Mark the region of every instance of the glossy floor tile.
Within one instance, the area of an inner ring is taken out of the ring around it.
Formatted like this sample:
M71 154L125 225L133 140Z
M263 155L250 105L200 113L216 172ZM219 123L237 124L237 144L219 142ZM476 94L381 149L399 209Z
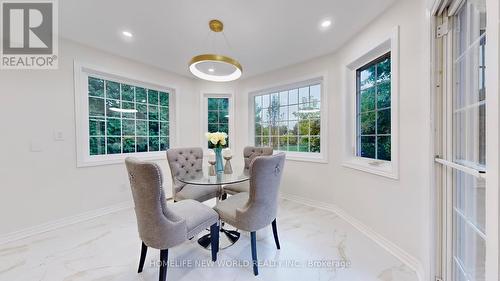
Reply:
M281 199L278 220L281 250L276 250L270 227L258 232L257 250L260 263L259 276L253 276L251 265L250 239L248 233L243 233L240 240L231 247L220 251L217 263L211 263L209 251L201 248L194 239L170 250L169 256L170 266L166 280L193 281L220 280L317 280L368 281L372 280L393 281L417 281L416 274L398 260L333 213ZM77 281L81 280L108 281L157 280L159 251L150 248L143 273L137 274L137 270L140 247L134 211L129 209L99 218L0 246L0 281Z

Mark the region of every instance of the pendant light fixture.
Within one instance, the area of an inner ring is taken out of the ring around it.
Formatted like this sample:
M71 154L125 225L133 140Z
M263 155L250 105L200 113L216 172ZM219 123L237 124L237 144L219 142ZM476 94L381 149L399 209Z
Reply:
M189 63L189 69L192 74L201 79L216 82L226 82L235 80L241 77L242 73L242 65L236 60L227 56L215 54L201 54L193 57ZM223 24L220 20L214 19L209 22L209 27L212 32L219 33L223 31Z

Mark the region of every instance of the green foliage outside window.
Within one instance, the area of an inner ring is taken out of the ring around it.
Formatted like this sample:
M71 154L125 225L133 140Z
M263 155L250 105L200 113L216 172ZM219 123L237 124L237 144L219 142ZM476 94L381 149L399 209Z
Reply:
M169 93L159 91L89 76L88 81L88 103L89 125L89 155L100 155L144 152L163 151L169 149Z
M271 146L276 150L285 151L308 152L319 153L321 149L320 146L320 123L321 84L313 84L313 85L297 88L290 89L283 91L255 96L254 100L255 124L255 146Z
M388 53L357 70L357 128L358 156L389 161L391 160L391 62L390 53Z
M208 126L208 132L210 133L219 132L223 132L229 135L229 98L208 98L208 114L207 118ZM226 141L226 145L223 147L229 147L229 143L230 139L229 140L229 136ZM213 144L210 142L208 142L208 147L213 149Z

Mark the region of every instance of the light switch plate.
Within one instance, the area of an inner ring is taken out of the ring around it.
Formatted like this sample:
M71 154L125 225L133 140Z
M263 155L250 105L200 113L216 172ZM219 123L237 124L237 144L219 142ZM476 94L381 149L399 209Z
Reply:
M54 140L57 141L64 141L64 135L63 131L54 131Z

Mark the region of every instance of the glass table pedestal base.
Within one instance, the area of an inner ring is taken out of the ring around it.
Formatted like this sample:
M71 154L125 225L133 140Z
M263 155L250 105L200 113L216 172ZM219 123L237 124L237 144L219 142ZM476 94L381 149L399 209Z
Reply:
M187 173L182 176L175 177L177 180L185 184L196 185L200 188L204 186L219 186L221 196L216 198L217 204L220 200L224 200L226 196L221 195L225 195L223 186L245 182L250 180L250 176L248 170L244 169L236 169L241 171L241 173L234 173L229 174L221 173L211 176L206 167L194 173ZM224 249L234 244L240 237L240 233L236 230L228 230L222 222L219 237L219 249ZM210 233L197 239L199 244L206 249L210 249Z
M238 231L234 230L230 230L223 228L220 229L219 240L219 249L224 249L233 245L240 238L240 234ZM198 244L204 248L207 249L211 249L211 236L209 232L208 234L201 236L198 240Z

